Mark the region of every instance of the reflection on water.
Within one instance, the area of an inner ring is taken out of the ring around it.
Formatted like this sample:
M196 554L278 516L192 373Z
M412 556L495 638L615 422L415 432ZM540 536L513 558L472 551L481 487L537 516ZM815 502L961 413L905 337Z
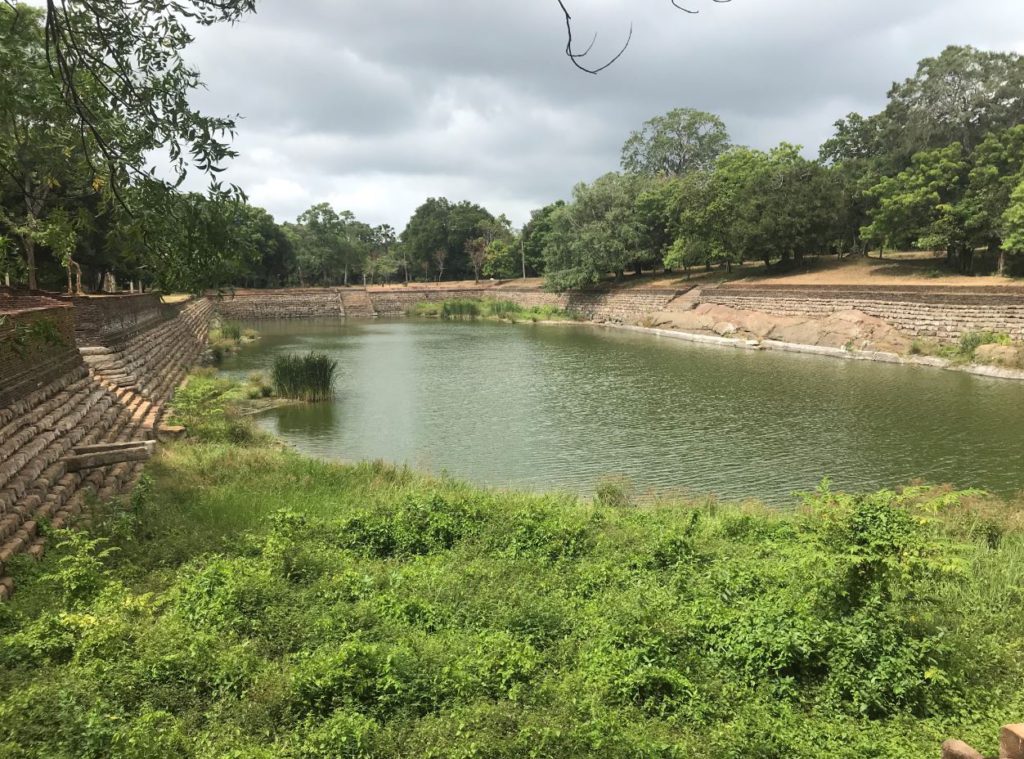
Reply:
M604 475L625 475L641 489L674 490L790 502L792 491L811 489L827 474L843 489L870 489L920 480L984 487L1008 495L1024 487L1024 385L923 368L840 361L818 357L737 351L585 326L502 325L487 323L295 321L257 324L263 340L230 360L229 371L269 370L275 354L316 349L340 361L335 402L278 409L261 417L261 424L307 454L344 460L381 459L460 477L485 485L590 491Z

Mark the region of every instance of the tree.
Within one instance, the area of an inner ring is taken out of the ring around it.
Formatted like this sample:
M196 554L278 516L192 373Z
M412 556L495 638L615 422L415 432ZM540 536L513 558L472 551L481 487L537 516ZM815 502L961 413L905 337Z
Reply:
M969 215L962 201L968 182L970 167L963 148L958 142L948 147L920 152L913 157L911 166L897 175L884 178L870 191L879 203L871 214L871 222L861 234L885 247L911 245L920 249L944 250L952 258L958 258L962 274L971 272L977 231L969 223Z
M474 274L474 281L479 283L480 273L487 259L488 241L483 237L478 237L466 241L464 245L467 255L471 263Z
M982 51L970 46L949 46L938 56L920 61L914 76L892 86L884 116L893 132L901 137L896 146L906 157L927 149L941 148L957 142L970 154L990 132L1001 131L1024 121L1024 56L1014 53Z
M71 114L70 124L83 139L94 142L115 188L135 178L155 181L146 168L147 157L157 150L169 159L175 180L169 185L179 186L191 167L212 175L221 170L223 162L235 155L228 142L236 129L233 119L206 116L189 104L190 93L202 85L197 71L186 64L181 54L193 40L191 29L223 22L233 23L255 9L255 0L164 0L142 3L131 0L46 0L45 32L49 63L63 84L64 97ZM132 124L131 134L110 130L111 123Z
M428 198L414 213L400 237L405 256L413 263L423 269L425 276L429 276L431 271L445 268L455 276L462 277L474 272L467 250L467 242L483 235L481 231L496 220L485 208L467 201L452 204L447 198ZM443 267L437 256L438 251L444 249Z
M620 279L626 268L643 260L644 253L641 242L642 230L636 211L636 199L643 190L646 180L635 175L611 173L600 178L590 185L580 184L574 188L572 204L556 209L551 215L551 230L545 250L547 284L556 290L574 289L596 284L608 273L613 273Z
M729 136L723 121L716 115L687 108L680 108L645 122L642 129L632 133L623 146L621 164L625 172L649 175L679 176L694 171L710 170L717 158L729 148Z
M24 269L30 290L38 287L37 252L40 247L52 250L70 275L78 228L85 220L76 212L85 196L98 195L106 180L91 171L91 155L96 145L88 139L80 140L70 126L71 114L47 66L41 13L23 4L12 8L0 4L0 67L4 72L0 86L0 197L5 199L0 208L0 224L20 243L25 263Z
M560 200L531 212L531 218L522 229L521 256L525 261L527 272L539 276L545 273L546 260L544 252L548 244L552 229L551 220L554 213L565 205L565 201Z
M1024 179L1014 189L1011 195L1010 203L1001 218L1004 231L1004 238L1001 246L1002 250L1017 254L1024 254Z
M1003 239L1007 232L1004 215L1012 202L1013 193L1024 178L1024 124L1001 132L990 134L979 146L972 157L972 166L968 179L968 186L962 202L965 215L965 223L974 237L991 251L999 251L998 272L1001 276L1005 270L1007 252L1014 252L1013 245L1009 249L1003 246Z

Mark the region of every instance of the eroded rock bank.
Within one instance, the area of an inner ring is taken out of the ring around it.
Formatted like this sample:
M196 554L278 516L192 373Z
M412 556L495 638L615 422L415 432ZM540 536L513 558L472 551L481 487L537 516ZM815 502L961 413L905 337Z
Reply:
M768 340L790 343L853 350L904 354L909 352L913 341L883 320L853 309L836 312L823 317L778 316L756 311L748 311L703 302L691 311L665 311L655 314L647 323L659 328L759 341Z

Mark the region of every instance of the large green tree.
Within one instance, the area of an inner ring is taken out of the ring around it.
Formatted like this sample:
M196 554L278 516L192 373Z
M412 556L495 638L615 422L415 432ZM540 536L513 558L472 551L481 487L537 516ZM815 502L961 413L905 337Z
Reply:
M729 148L729 137L726 127L720 118L713 114L688 108L679 108L647 121L640 130L632 133L623 146L621 164L625 172L653 175L679 176L690 172L710 169L718 157Z
M413 269L421 272L427 278L441 278L446 272L455 279L474 275L474 270L466 244L483 236L486 229L495 222L495 217L482 207L469 201L454 203L443 197L428 199L417 208L399 238L405 255Z
M609 173L589 185L581 183L574 188L572 203L557 209L551 215L551 230L545 250L547 284L551 287L560 290L580 288L596 284L611 272L620 278L628 267L637 265L647 257L643 244L643 229L636 210L637 199L645 188L646 180L638 175Z

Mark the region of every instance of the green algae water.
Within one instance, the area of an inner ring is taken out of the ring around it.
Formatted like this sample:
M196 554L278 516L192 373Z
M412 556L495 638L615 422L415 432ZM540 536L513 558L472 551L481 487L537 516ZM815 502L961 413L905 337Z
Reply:
M553 326L417 321L318 321L257 322L263 339L227 361L225 370L241 375L270 370L275 355L316 349L339 361L334 401L279 409L260 416L261 425L306 455L343 460L380 459L489 486L590 493L603 477L627 477L639 493L714 494L725 499L759 498L775 504L793 503L793 492L813 489L824 475L844 490L871 490L919 481L983 488L1005 496L1024 490L1024 384L926 368L838 360L806 355L739 351L584 325Z

